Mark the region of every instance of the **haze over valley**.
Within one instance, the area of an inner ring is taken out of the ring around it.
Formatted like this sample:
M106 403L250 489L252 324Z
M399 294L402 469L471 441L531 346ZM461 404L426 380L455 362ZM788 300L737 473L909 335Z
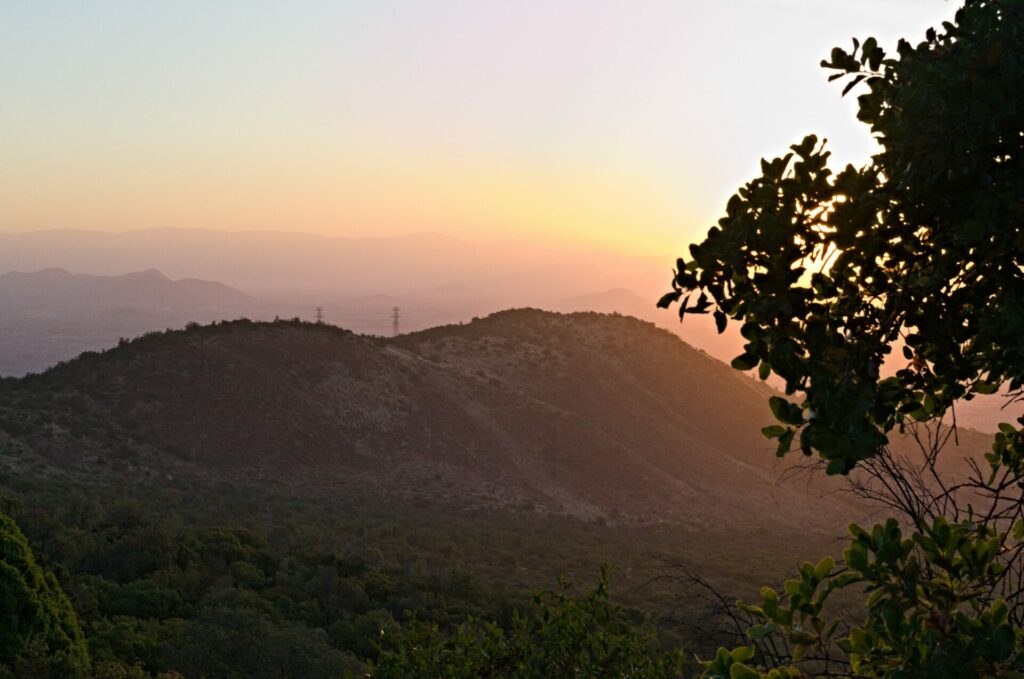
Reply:
M0 279L0 375L18 376L43 370L86 351L101 351L140 334L221 320L315 319L318 306L325 322L362 334L389 336L393 333L393 309L399 307L399 332L418 331L445 324L462 323L505 309L529 307L563 312L586 311L623 314L647 320L674 333L690 345L727 364L742 351L743 340L733 325L721 336L712 324L695 318L681 324L675 315L655 307L675 264L669 260L515 242L474 242L433 233L387 238L331 238L306 234L157 229L126 233L63 231L0 235ZM995 395L960 404L958 415L962 425L990 432L1008 418L1005 398Z
M7 321L0 330L0 374L17 375L39 371L84 351L104 349L145 332L183 327L186 323L233 319L313 318L319 306L325 321L361 333L391 336L394 306L400 309L400 332L414 331L444 324L463 322L507 308L532 307L561 311L619 312L650 320L677 332L688 341L725 361L738 353L739 337L720 338L706 324L692 323L684 327L654 305L671 273L672 262L658 257L637 257L516 243L479 243L433 234L389 238L349 239L285 233L244 233L161 229L126 233L60 231L0 236L0 289L0 316Z

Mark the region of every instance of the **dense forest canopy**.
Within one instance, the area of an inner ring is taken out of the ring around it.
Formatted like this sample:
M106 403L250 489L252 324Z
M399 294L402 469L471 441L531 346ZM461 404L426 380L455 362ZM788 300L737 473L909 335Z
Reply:
M6 672L83 678L89 669L89 655L85 639L71 603L52 574L44 572L37 563L24 535L13 519L0 511L0 626L0 676Z
M150 334L27 378L0 382L0 489L43 567L54 574L72 601L89 644L95 674L119 671L226 676L336 676L341 666L363 674L389 649L402 649L403 627L435 625L441 633L456 631L467 618L495 621L506 634L517 611L531 634L506 639L515 653L542 637L530 595L568 575L574 584L555 609L575 606L604 563L613 563L614 625L648 623L657 638L651 649L715 650L696 630L707 613L707 604L686 598L663 566L682 559L726 590L749 594L786 573L795 555L812 556L825 546L842 511L827 514L796 488L776 488L765 472L750 477L749 466L765 461L757 426L771 421L762 404L768 390L647 323L621 316L555 313L524 309L388 340L354 335L331 326L292 320L267 323L236 321ZM539 487L547 504L474 495L453 484L462 474L500 492ZM652 471L682 494L672 506L664 503ZM596 481L616 493L584 503ZM694 405L684 416L663 417L669 404ZM492 471L513 460L517 476ZM690 502L695 484L704 487L700 505ZM644 403L661 403L658 413L641 414ZM525 407L530 409L502 428L503 419ZM765 512L786 497L787 512ZM407 445L426 436L433 438L429 447ZM313 478L306 460L320 454ZM746 413L758 423L741 432ZM416 467L414 477L394 464Z

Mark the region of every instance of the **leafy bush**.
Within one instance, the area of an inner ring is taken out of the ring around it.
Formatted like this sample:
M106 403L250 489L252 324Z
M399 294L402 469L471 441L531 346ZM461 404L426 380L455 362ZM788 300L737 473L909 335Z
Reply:
M460 625L450 634L443 634L436 625L422 623L410 625L404 632L395 649L384 654L370 676L379 679L432 679L438 677L454 679L474 679L480 677L534 678L565 677L641 677L653 679L679 676L682 659L680 651L662 652L657 650L654 636L639 625L636 618L609 600L609 571L604 569L597 587L583 598L574 598L568 594L568 585L563 580L561 590L537 594L532 610L515 614L507 631L494 623L471 619Z
M25 537L15 522L7 514L0 513L0 677L6 672L18 676L82 677L89 669L89 658L86 643L72 606L52 574L44 573L36 563Z

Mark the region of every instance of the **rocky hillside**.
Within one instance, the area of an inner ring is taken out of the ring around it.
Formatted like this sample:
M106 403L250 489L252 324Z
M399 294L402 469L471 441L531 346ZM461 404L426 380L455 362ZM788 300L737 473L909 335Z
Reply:
M675 335L633 318L592 313L558 314L527 309L503 312L463 325L441 327L388 340L357 335L328 325L236 321L146 336L103 353L87 354L39 375L4 382L0 392L1 463L9 469L94 478L117 476L151 480L188 475L238 484L268 484L294 492L358 495L372 502L395 498L564 514L616 522L672 521L699 529L797 526L822 533L835 527L834 515L851 515L806 480L781 484L771 448L758 431L769 419L766 388L683 343Z

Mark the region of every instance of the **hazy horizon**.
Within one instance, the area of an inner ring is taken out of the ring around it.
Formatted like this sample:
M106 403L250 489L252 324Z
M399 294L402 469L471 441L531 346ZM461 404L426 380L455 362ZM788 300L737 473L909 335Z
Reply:
M682 328L673 314L655 309L655 302L669 284L672 260L508 240L499 246L440 234L354 238L281 232L233 232L213 230L154 229L124 232L65 230L0 235L0 311L7 319L0 337L0 374L17 374L42 369L84 351L110 347L123 335L132 336L193 320L208 321L243 316L267 320L275 317L312 319L316 308L322 306L324 321L360 332L390 335L392 306L401 307L403 333L462 321L510 308L531 307L562 311L620 312L655 322L725 362L740 350L737 337L718 338L711 323L690 322ZM224 306L224 293L183 297L175 282L209 280L251 296ZM157 270L169 280L140 280L127 274ZM53 268L68 272L72 277L41 274Z
M144 7L101 2L84 6L45 2L0 7L0 153L6 160L0 183L0 272L61 268L72 273L112 276L155 268L171 278L216 281L271 302L261 313L308 314L321 305L336 319L359 318L375 295L383 317L389 301L399 300L409 328L419 329L516 306L619 311L657 322L725 361L739 350L737 337L716 338L712 323L692 318L684 327L653 304L669 285L674 262L717 220L729 195L757 172L759 157L782 154L808 131L827 136L838 161L864 162L875 146L817 63L834 45L873 34L884 44L923 32L952 13L949 3L929 0L890 4L799 0L624 4L618 2L355 4L313 0L286 8L269 3L214 7L194 2ZM111 341L111 332L141 332L167 319L133 320L84 346Z

